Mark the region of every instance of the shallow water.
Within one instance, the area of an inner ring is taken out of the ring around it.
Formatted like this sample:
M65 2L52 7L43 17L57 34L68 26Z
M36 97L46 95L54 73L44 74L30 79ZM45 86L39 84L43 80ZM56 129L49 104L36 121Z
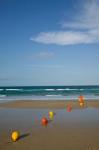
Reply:
M0 103L9 101L20 100L42 100L40 101L45 100L45 101L48 100L53 100L51 101L56 100L77 100L79 96L80 95L72 95L68 96L54 95L40 96L33 96L35 95L27 96L21 96L17 95L19 96L4 96L2 97L1 95L0 99ZM93 100L97 100L98 102L99 98L99 95L93 95L89 94L91 95L86 95L85 98L85 100L91 100L89 101Z

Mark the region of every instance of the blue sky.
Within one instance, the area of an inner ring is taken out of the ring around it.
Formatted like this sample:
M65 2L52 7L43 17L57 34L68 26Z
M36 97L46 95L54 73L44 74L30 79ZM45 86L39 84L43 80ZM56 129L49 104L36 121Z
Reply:
M0 86L11 85L82 85L89 84L87 85L99 84L99 0L41 0L5 0L0 0Z

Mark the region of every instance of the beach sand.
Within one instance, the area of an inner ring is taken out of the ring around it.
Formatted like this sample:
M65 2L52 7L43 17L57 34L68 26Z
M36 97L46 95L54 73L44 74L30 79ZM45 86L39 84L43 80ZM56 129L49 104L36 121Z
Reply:
M14 149L15 150L48 150L99 150L99 101L97 100L87 100L85 103L84 107L80 108L78 101L27 101L29 100L25 101L19 100L21 101L14 101L3 103L0 104L0 150L10 150ZM55 115L52 121L49 121L48 125L46 126L42 126L41 121L42 117L45 116L49 119L48 117L48 113L50 110L54 111ZM16 142L12 142L11 138L11 134L13 130L18 130L20 133L20 139ZM72 106L72 109L70 113L66 109L67 104Z
M54 108L57 109L66 108L66 106L70 104L71 106L72 104L73 109L78 108L80 108L79 103L77 100L43 100L45 101L41 100L18 100L14 101L10 101L5 103L1 103L0 106L0 107L9 108L52 108L50 109ZM94 107L99 108L99 100L87 100L85 101L84 102L84 108L89 107Z

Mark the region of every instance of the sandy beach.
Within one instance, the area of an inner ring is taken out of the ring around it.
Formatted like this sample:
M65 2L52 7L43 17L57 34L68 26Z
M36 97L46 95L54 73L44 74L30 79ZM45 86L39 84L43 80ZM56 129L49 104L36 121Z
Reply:
M84 107L80 107L78 101L27 101L29 100L25 101L19 100L21 101L12 101L0 104L0 150L13 150L11 149L18 150L34 150L68 150L99 150L99 134L98 132L99 128L99 101L97 100L89 100L85 101L85 103ZM41 125L41 119L46 116L49 120L48 112L51 110L54 111L55 115L53 119L54 120L49 121L48 125L46 127ZM11 134L13 130L18 130L20 133L20 137L18 141L16 142L12 142L11 138ZM72 108L71 112L66 111L66 107L70 104Z
M9 108L48 108L53 109L51 108L56 109L62 109L66 108L66 106L70 104L73 108L73 109L77 108L81 108L80 107L78 100L45 100L47 101L43 100L45 101L41 100L17 100L15 101L11 101L4 103L0 103L0 107ZM99 100L86 100L85 99L83 108L89 107L93 107L98 108L99 106Z

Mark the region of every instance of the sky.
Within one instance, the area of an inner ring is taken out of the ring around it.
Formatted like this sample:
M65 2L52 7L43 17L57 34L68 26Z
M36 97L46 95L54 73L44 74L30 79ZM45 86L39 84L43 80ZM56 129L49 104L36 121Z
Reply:
M0 86L25 85L31 85L35 86L42 85L99 85L99 0L0 0Z

